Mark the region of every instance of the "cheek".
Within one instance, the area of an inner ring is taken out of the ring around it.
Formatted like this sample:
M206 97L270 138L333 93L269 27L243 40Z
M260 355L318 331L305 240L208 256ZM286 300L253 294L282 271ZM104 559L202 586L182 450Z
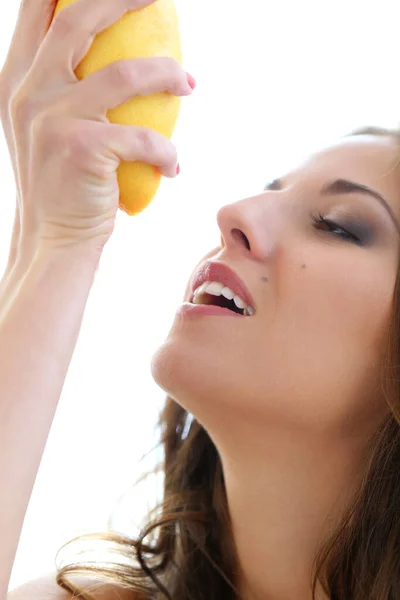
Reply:
M292 422L323 429L343 429L346 423L353 427L355 418L360 427L371 420L382 403L377 390L381 353L392 308L394 282L382 270L382 265L374 271L369 260L368 265L349 266L345 273L342 269L309 267L291 279L283 280L271 311L265 310L262 330L257 332L257 342L253 348L252 373L248 373L248 379L255 387L260 385L263 377L267 393L263 396L259 395L260 407L267 405ZM271 374L266 383L266 370Z
M295 319L296 328L307 338L330 344L337 343L343 348L353 348L361 351L367 347L378 350L392 311L393 295L395 281L388 272L383 269L381 260L377 265L368 257L363 261L359 260L352 263L347 258L347 269L343 269L343 261L336 260L333 265L311 263L298 277L288 283L288 288L285 292L285 311L289 321Z

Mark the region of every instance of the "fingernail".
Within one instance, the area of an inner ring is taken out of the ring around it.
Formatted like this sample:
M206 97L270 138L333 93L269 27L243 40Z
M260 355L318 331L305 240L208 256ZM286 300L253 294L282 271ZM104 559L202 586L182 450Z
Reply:
M193 89L195 88L197 83L195 79L188 73L186 73L187 75L187 79L190 87Z
M180 164L178 163L176 171L176 174L179 175L180 173Z

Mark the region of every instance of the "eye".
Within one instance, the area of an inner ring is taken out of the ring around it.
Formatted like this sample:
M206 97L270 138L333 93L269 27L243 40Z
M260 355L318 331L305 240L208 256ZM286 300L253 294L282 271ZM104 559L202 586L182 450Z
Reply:
M352 234L335 222L327 219L322 215L318 212L318 217L311 212L309 214L314 222L318 224L323 224L327 226L329 232L334 233L340 237L349 241L352 241L359 244L361 243L360 239L353 234ZM338 231L342 233L335 233L334 230Z

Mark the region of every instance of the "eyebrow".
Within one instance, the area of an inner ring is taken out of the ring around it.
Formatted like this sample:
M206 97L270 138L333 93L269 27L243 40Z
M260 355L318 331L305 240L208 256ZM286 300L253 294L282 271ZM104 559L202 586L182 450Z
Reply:
M392 208L385 198L375 191L364 185L343 179L338 179L324 185L320 193L325 196L331 196L354 193L359 193L367 195L376 199L388 212L394 224L398 234L400 235L400 226ZM264 186L264 191L273 190L282 190L284 186L283 183L283 179L278 178Z

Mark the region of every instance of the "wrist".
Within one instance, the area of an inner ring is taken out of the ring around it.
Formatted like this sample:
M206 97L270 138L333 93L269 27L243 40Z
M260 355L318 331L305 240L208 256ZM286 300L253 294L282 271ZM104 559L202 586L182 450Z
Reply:
M78 245L67 247L59 247L47 244L39 243L35 249L32 244L29 249L27 245L21 245L13 264L8 264L6 269L0 282L0 315L4 313L17 293L25 278L33 266L46 269L49 268L54 268L66 274L72 270L74 275L79 277L79 274L92 276L97 269L101 256L101 249L92 245Z
M79 274L91 273L97 270L102 253L100 249L91 245L76 245L68 247L56 246L51 246L47 244L40 243L37 247L36 251L31 261L30 266L35 265L41 265L59 270L66 273L73 271L74 275L79 276Z
M84 257L88 256L94 260L99 259L103 250L113 231L115 220L111 223L102 221L97 225L81 227L79 224L74 227L45 222L41 223L39 228L35 235L34 245L39 248L41 252L63 257L68 256Z

